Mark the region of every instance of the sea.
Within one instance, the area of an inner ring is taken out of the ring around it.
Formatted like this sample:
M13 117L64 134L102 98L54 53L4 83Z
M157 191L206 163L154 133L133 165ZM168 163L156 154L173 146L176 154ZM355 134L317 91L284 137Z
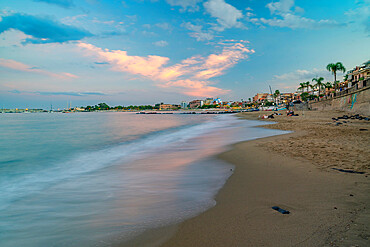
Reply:
M110 246L114 243L127 241L149 229L175 224L197 215L215 205L214 197L234 170L234 166L214 157L230 148L233 143L287 133L283 131L255 127L262 122L256 121L242 120L231 114L214 115L208 114L138 114L126 112L91 112L89 113L68 113L0 114L0 246L5 247L21 246L26 247L53 246L57 247L84 246Z

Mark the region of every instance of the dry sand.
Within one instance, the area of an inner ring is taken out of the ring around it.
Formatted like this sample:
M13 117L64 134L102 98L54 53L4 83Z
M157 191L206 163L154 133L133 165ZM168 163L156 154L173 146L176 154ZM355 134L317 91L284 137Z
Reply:
M216 197L217 205L204 213L173 228L175 234L161 246L165 247L172 246L211 247L224 246L370 246L369 216L370 186L368 175L370 171L370 123L356 119L337 127L330 118L341 116L342 112L299 112L299 117L276 116L277 124L264 126L268 128L272 128L295 131L295 133L235 144L233 149L218 157L236 165L235 171ZM336 171L332 167L362 171L366 174L353 174ZM256 119L262 112L240 114L242 118ZM272 209L274 205L289 210L291 214L283 215ZM359 131L363 128L369 131Z

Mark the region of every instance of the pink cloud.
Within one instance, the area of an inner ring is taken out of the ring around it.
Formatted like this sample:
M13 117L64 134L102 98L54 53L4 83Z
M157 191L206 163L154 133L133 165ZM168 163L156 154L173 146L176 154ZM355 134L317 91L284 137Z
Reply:
M209 79L223 74L230 68L236 64L241 60L248 58L248 54L255 52L249 49L245 45L246 41L236 42L232 42L228 41L227 43L222 43L222 51L218 54L210 54L208 57L196 56L191 57L171 66L166 66L170 59L166 57L156 56L150 55L146 57L134 56L127 55L127 51L102 49L86 43L80 43L79 46L85 50L88 54L110 63L113 70L127 72L133 74L144 76L156 82L157 86L179 90L184 94L192 96L203 97L219 95L225 94L230 91L208 85L212 84Z
M80 43L79 46L88 50L94 55L96 55L101 59L106 61L113 65L113 69L119 71L123 71L128 72L132 74L137 74L142 75L148 77L156 77L160 72L162 66L168 62L169 58L157 56L149 56L145 57L135 56L129 56L126 51L116 50L109 51L108 49L102 49L89 44L84 43Z
M64 72L65 73L55 73L44 70L28 65L22 63L14 60L0 58L0 66L3 67L15 70L33 73L36 73L48 76L62 79L77 78L79 77L73 74Z
M163 87L173 87L185 89L182 92L186 95L198 97L207 97L221 95L228 93L230 90L221 89L216 87L210 86L208 81L198 81L190 79L184 79L186 80L171 81L165 84L161 85Z

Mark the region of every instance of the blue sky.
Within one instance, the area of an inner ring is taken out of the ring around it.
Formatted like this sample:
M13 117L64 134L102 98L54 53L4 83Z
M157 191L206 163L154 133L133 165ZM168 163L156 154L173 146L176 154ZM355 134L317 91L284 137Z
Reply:
M368 60L370 56L370 0L328 0L324 1L284 0L134 0L130 1L106 0L18 0L16 1L0 1L0 107L38 107L47 108L52 104L63 109L69 100L75 106L106 102L111 105L152 104L160 102L175 103L208 97L220 97L226 100L248 99L258 92L268 92L268 85L283 92L293 92L299 83L309 80L316 76L323 76L327 82L333 80L332 75L324 69L328 63L341 61L348 70Z

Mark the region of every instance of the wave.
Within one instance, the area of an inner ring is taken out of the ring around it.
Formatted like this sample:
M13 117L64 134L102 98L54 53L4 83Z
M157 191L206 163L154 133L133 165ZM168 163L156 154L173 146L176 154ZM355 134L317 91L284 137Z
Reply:
M121 165L133 160L144 157L158 151L168 145L180 145L190 139L216 130L219 128L231 127L238 119L230 115L223 115L217 116L211 121L195 125L177 127L155 132L142 136L138 139L128 142L124 142L98 150L86 152L86 151L73 156L62 162L56 163L43 170L26 174L4 178L0 183L1 190L0 195L0 209L6 208L13 202L24 197L43 190L63 180L72 178L117 164Z

